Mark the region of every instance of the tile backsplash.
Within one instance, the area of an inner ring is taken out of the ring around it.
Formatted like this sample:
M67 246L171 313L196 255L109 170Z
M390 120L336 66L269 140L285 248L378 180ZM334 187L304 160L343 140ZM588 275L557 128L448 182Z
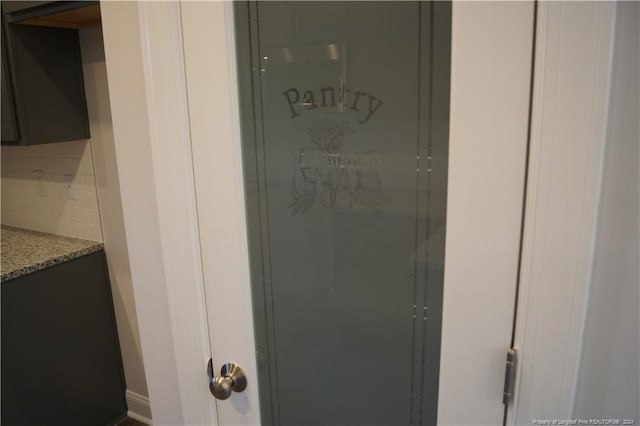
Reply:
M2 146L1 151L1 212L2 224L96 241L102 241L102 236L90 141L73 141L25 147Z

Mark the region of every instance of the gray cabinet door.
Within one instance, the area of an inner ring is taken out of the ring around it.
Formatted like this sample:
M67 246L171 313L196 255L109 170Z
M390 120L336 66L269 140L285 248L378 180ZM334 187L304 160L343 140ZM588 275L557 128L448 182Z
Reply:
M81 2L65 2L48 4L7 12L9 4L2 3L3 40L2 111L2 144L30 145L86 139L90 138L89 123L84 87L81 55L77 29L55 28L20 24L25 19L34 18L58 11L62 8L78 7ZM11 106L6 112L5 105Z
M18 131L15 113L13 94L10 81L10 77L8 74L7 54L5 39L2 31L0 31L2 39L2 47L1 90L1 116L2 114L1 129L2 141L10 142L14 143L18 141Z
M1 288L1 342L2 346L1 371L1 424L6 425L67 425L71 424L102 425L112 424L126 416L125 385L106 262L104 252L100 251L4 282Z

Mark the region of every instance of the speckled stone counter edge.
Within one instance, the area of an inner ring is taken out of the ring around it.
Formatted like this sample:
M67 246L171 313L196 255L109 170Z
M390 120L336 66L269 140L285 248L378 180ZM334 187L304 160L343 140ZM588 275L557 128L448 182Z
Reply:
M85 248L63 255L59 256L31 265L2 274L0 278L0 282L4 282L40 270L89 254L99 251L103 249L103 243L97 243L95 245Z
M0 282L5 282L31 273L99 251L104 248L103 243L69 237L9 226L2 224L2 270L0 274ZM17 261L11 258L17 255L21 258ZM36 254L30 259L30 253Z

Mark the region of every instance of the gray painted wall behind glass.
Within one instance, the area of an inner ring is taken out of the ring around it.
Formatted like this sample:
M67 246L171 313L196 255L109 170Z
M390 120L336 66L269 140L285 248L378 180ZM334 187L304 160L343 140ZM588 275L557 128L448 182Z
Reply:
M581 368L573 417L583 419L633 419L637 425L640 420L640 370L639 330L640 326L639 294L640 278L639 268L640 224L639 206L640 180L639 168L640 160L640 109L639 58L640 46L640 2L620 2L617 6L616 32L612 71L612 83L598 226L590 300L588 309Z

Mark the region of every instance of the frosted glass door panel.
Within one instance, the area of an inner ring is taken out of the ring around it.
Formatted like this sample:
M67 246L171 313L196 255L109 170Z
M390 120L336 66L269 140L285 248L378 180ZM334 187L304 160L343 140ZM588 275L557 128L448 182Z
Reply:
M244 168L262 423L278 425L385 425L436 424L446 208L451 17L449 3L373 2L261 2L235 5L240 87Z

